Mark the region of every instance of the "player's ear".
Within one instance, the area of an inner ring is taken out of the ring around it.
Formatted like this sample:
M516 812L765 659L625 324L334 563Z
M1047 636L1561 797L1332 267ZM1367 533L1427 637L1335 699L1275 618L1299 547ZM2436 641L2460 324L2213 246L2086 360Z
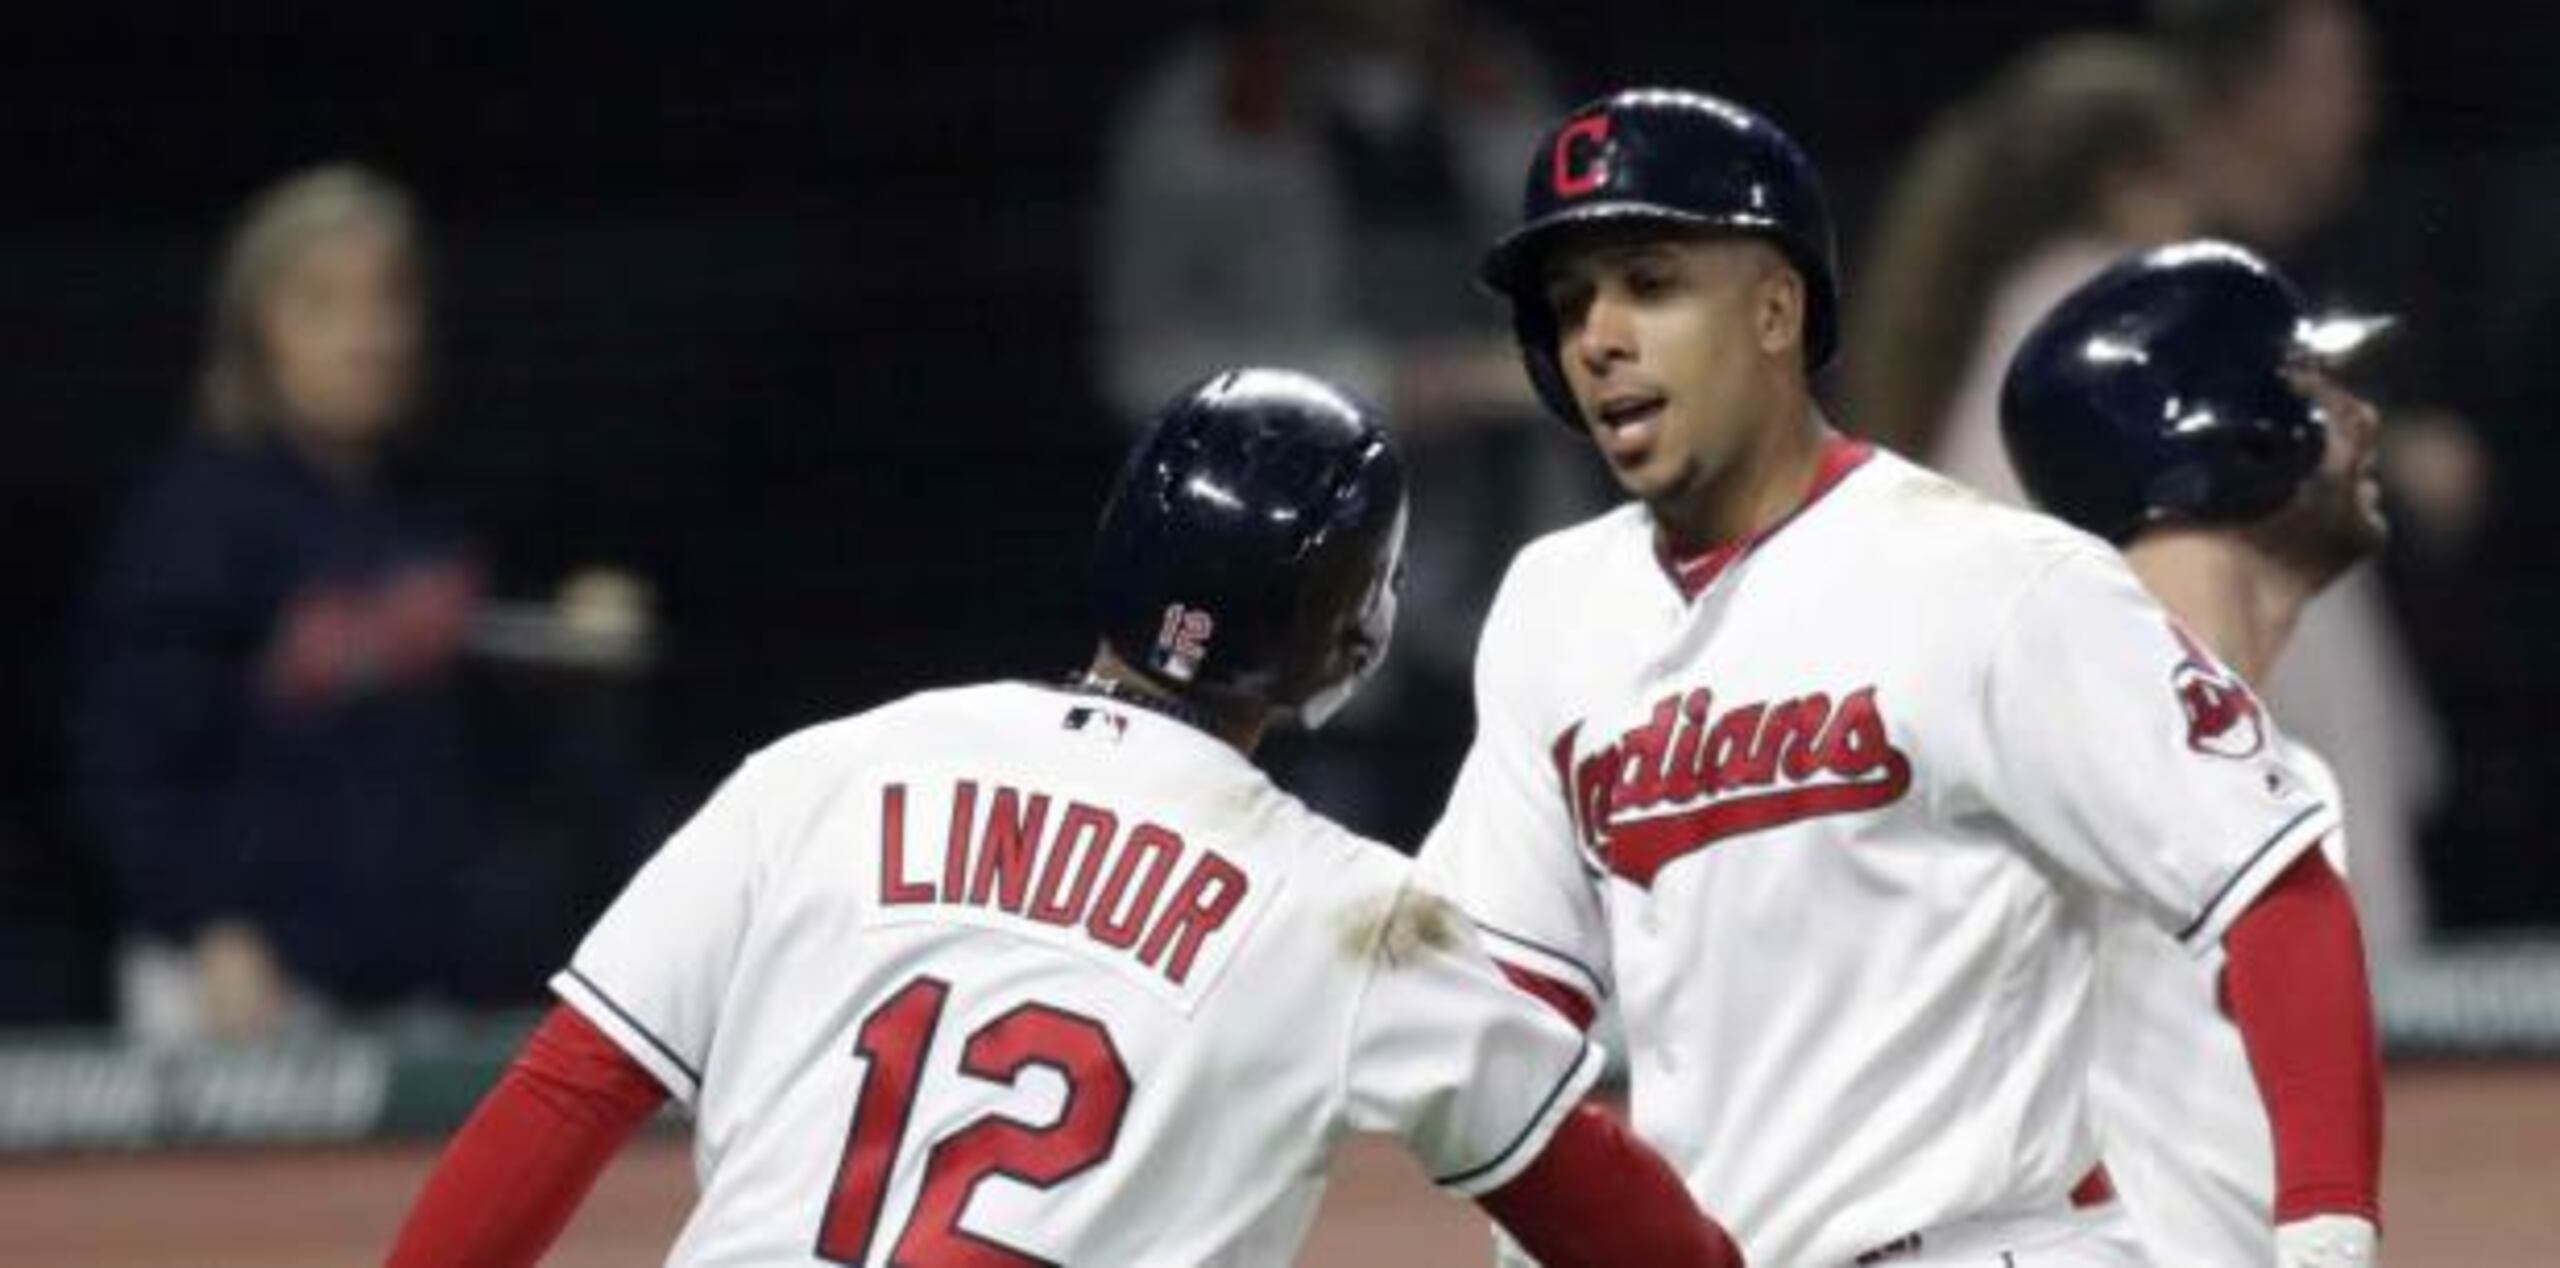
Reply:
M1759 282L1755 288L1754 317L1757 340L1764 353L1774 357L1796 355L1803 342L1807 309L1806 283L1801 273L1773 249L1767 249Z

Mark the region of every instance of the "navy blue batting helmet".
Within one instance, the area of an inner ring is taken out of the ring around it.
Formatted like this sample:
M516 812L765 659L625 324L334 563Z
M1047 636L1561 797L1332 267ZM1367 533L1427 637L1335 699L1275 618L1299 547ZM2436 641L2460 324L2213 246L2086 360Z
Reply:
M1132 455L1101 518L1090 582L1103 638L1122 660L1167 685L1259 700L1319 724L1384 656L1392 627L1406 504L1404 465L1374 412L1347 392L1319 378L1289 370L1250 368L1217 373L1174 397Z
M1579 429L1582 420L1560 369L1557 329L1544 292L1542 261L1558 236L1573 226L1606 222L1643 222L1752 235L1772 242L1804 278L1807 292L1805 351L1808 371L1828 364L1838 345L1838 269L1833 221L1814 166L1795 142L1766 118L1718 97L1674 89L1640 88L1621 91L1578 107L1548 132L1531 158L1524 184L1521 225L1494 245L1479 267L1483 283L1510 301L1517 334L1530 377L1541 399L1555 415Z
M2328 428L2311 401L2286 378L2287 367L2340 361L2390 324L2390 318L2309 314L2297 290L2266 262L2241 247L2214 240L2170 245L2120 261L2066 297L2028 334L2007 369L2000 402L2002 432L2012 464L2031 499L2061 519L2120 544L2148 525L2161 521L2222 522L2255 519L2283 505L2320 464Z

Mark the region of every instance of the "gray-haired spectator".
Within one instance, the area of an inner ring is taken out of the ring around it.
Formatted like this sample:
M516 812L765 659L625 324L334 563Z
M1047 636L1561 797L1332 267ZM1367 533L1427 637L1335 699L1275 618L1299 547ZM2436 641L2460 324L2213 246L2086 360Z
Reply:
M335 166L299 173L257 196L230 235L216 277L198 417L120 509L80 626L72 723L76 810L104 862L125 930L118 975L125 1029L142 1040L267 1036L346 1005L389 1003L430 988L449 959L451 859L473 839L465 798L459 708L449 676L479 594L478 568L459 534L407 487L395 444L420 404L427 302L418 217L402 189L362 168Z

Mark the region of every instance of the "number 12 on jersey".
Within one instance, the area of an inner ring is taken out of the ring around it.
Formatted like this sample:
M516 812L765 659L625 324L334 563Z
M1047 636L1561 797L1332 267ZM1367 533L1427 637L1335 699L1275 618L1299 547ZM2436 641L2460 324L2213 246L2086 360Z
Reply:
M998 1175L1043 1191L1101 1164L1113 1151L1132 1090L1130 1075L1108 1031L1097 1020L1037 1003L1024 1003L972 1030L962 1047L959 1071L966 1077L1012 1087L1029 1066L1047 1066L1064 1080L1065 1096L1056 1121L1038 1126L993 1114L981 1115L934 1142L925 1153L917 1201L886 1262L891 1268L1031 1268L1051 1262L962 1230L961 1216L980 1182ZM816 1252L824 1260L857 1266L867 1261L950 988L944 980L919 975L864 1017L854 1051L866 1064L847 1140L819 1230Z

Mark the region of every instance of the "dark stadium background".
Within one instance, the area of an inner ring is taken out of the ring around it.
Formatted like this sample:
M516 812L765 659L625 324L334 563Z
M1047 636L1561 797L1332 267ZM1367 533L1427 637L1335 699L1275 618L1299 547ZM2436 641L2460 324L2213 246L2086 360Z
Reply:
M1091 384L1086 285L1100 139L1130 80L1211 5L973 1L956 4L646 6L381 3L340 7L49 5L11 16L0 69L0 412L8 615L0 634L0 1021L103 1020L105 912L63 822L59 735L66 624L106 510L183 417L217 235L241 198L289 168L340 156L376 163L421 193L434 231L439 343L431 456L469 497L504 595L537 596L575 563L621 562L656 582L671 653L642 711L658 799L681 805L753 743L927 682L1062 671L1085 651L1077 620L1083 536L1123 439ZM2560 18L2535 6L2384 4L2374 12L2389 102L2365 205L2322 248L2414 327L2386 375L2480 417L2503 461L2499 567L2526 637L2554 647L2549 578L2559 306ZM1623 80L1659 79L1715 88L1781 118L1825 163L1854 247L1882 174L1931 113L2037 34L2137 20L2137 4L2084 2L1512 3L1491 5L1538 39L1574 97ZM2547 744L2507 748L2518 802L2439 824L2429 865L2457 929L2560 916L2539 834L2555 764ZM2529 734L2560 697L2543 678L2445 687L2475 735ZM2462 643L2416 611L2410 627L2422 656Z

